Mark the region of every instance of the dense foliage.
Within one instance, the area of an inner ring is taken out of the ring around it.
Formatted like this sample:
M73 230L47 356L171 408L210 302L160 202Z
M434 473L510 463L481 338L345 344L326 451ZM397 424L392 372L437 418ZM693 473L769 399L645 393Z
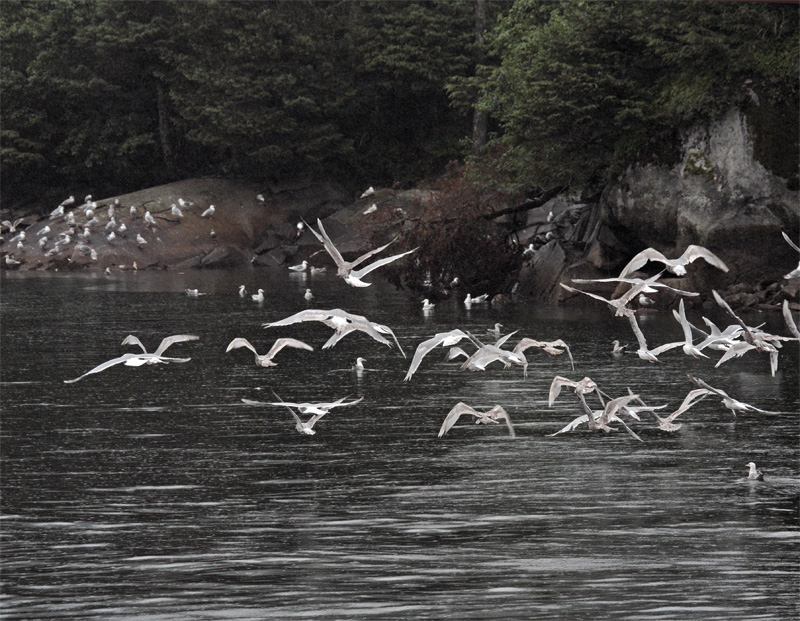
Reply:
M662 145L673 143L676 129L719 114L733 105L753 105L757 99L797 107L800 32L797 6L782 4L702 2L542 2L535 0L519 0L491 33L491 51L497 63L487 78L479 78L480 106L496 118L502 127L494 142L505 145L504 166L514 179L561 183L568 179L579 183L598 175L620 169L631 162L663 153ZM797 126L785 128L797 137Z
M601 179L634 159L659 155L683 124L717 115L733 104L753 105L754 100L795 106L798 92L798 7L784 4L683 1L673 2L503 1L256 0L4 0L0 5L0 63L3 205L40 196L48 190L101 193L128 190L200 174L240 176L261 180L317 175L373 185L410 184L439 173L448 160L473 156L472 171L500 170L513 185L521 188ZM484 151L476 151L472 139L472 108L477 104L494 132ZM485 12L486 50L474 30ZM796 141L796 122L785 130Z

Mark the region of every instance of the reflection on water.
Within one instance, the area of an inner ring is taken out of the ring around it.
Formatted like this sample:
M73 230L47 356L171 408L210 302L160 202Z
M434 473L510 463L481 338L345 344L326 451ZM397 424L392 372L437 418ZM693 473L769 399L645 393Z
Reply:
M611 339L631 340L629 326L602 308L577 311L516 306L506 312L442 301L426 316L419 303L380 283L356 291L330 275L287 275L283 270L228 272L2 277L2 307L2 509L0 535L4 618L392 618L475 618L784 619L797 617L800 588L798 506L798 347L786 344L777 377L770 377L768 360L747 356L714 369L714 362L667 354L659 365L609 356ZM590 377L615 397L633 388L650 404L668 403L671 412L692 387L685 374L698 375L746 402L781 413L776 417L732 416L716 400L706 399L683 416L684 427L672 436L660 432L646 419L634 426L643 444L622 433L603 436L584 431L547 438L580 412L568 390L548 409L547 392L553 376ZM577 364L530 349L528 375L493 364L483 373L462 372L438 349L427 356L410 382L402 381L417 343L437 332L464 326L480 337L498 321L521 336L569 342ZM361 334L349 335L332 349L320 350L331 330L315 322L265 330L261 325L311 306L302 296L311 287L316 308L342 308L393 327L409 359ZM61 382L127 350L119 343L131 333L153 348L166 334L197 333L201 341L175 344L169 354L193 358L188 364L113 368L70 385ZM298 435L286 409L246 406L241 398L272 401L271 389L290 401L330 401L348 395L365 401L324 416L312 437ZM435 437L446 413L460 399L480 409L501 403L514 421L518 438L511 441L505 428L459 422L442 440ZM224 353L228 342L239 335L265 352L278 336L294 336L316 347L314 352L284 349L271 369L256 368L248 351ZM680 328L668 316L652 315L641 326L654 343L681 338ZM766 482L747 482L745 464L753 460L767 473ZM262 304L237 296L238 285L267 291ZM764 315L766 328L784 333L779 316ZM367 370L357 374L349 369L358 355L367 359ZM184 288L199 288L207 296L188 298Z

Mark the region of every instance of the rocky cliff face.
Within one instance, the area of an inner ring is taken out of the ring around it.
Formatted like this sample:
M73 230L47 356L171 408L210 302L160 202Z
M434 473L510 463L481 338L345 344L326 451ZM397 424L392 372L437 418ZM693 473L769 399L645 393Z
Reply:
M783 285L782 276L796 266L798 255L781 237L782 230L796 240L800 231L800 198L797 190L787 188L787 180L770 172L754 156L754 137L744 113L733 109L713 124L693 128L683 134L680 147L680 161L672 166L644 165L631 167L606 189L598 203L584 207L586 221L590 222L579 239L554 236L549 242L563 245L565 253L546 246L533 254L529 271L537 273L533 280L523 278L521 291L528 289L543 302L564 301L569 295L556 285L561 281L595 272L613 274L634 254L647 247L654 247L669 257L679 256L690 243L705 246L723 259L731 269L727 274L698 262L693 265L685 285L699 291L715 288L723 290L744 284L754 290L767 288L772 283ZM547 205L542 210L553 209Z

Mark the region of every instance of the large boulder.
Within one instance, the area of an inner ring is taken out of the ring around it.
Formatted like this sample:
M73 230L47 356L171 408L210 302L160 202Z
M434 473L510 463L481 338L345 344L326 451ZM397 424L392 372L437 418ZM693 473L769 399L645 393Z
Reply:
M738 110L731 110L716 122L688 130L682 137L680 162L671 166L649 164L629 168L617 182L608 187L603 197L606 223L629 245L628 258L645 247L654 247L668 256L678 256L690 243L705 246L725 261L732 270L727 274L706 266L696 266L700 278L705 284L722 287L742 279L753 281L777 280L797 263L796 253L782 240L781 230L796 238L800 229L800 203L797 190L787 188L787 179L772 173L755 158L753 145L754 137L745 114Z

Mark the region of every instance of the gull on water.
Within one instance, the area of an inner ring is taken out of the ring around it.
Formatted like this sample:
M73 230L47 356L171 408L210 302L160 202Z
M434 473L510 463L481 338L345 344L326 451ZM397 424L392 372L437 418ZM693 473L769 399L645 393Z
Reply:
M291 271L298 272L305 272L308 267L308 263L305 259L301 263L296 265L290 266L287 268Z
M612 340L612 355L617 356L623 355L626 351L627 345L623 345L617 340Z
M184 290L188 297L198 297L206 294L207 293L201 292L197 289L190 289L188 288Z
M459 329L455 329L448 332L437 333L432 337L420 343L417 347L406 375L403 381L409 381L419 366L423 358L432 350L438 346L447 347L452 347L465 338L469 338L467 333ZM470 357L466 353L461 350L466 357Z
M464 300L464 305L468 308L473 304L478 304L486 302L488 298L488 294L484 294L474 297L469 293L468 293Z
M723 261L713 253L704 247L695 245L689 245L681 256L676 259L668 259L660 252L652 248L648 248L635 255L631 260L622 270L619 276L623 278L640 269L647 263L653 261L663 263L669 271L678 276L684 276L687 272L686 266L698 259L703 259L711 265L725 272L729 271Z
M463 414L471 414L475 419L475 424L499 424L500 420L504 420L507 426L511 437L515 439L515 433L513 425L507 412L500 405L496 405L486 412L481 412L463 402L458 402L450 411L443 422L438 434L440 438L448 432Z
M502 329L503 325L499 323L495 323L494 327L487 330L488 334L493 337L498 338L502 335Z
M304 295L304 299L308 301L313 300L314 296L310 288L306 288Z
M199 336L193 335L175 335L164 338L153 353L148 353L139 339L133 335L129 335L123 340L122 345L139 345L143 353L126 353L121 356L107 361L99 365L75 379L63 380L65 383L74 383L91 374L99 373L112 366L119 364L123 364L127 366L138 366L172 362L177 363L189 362L190 358L167 358L163 354L173 343L199 340Z
M245 286L243 284L239 286L238 293L241 298L245 297L247 293Z
M737 400L729 396L724 390L715 388L711 386L702 379L689 375L690 380L698 386L707 390L711 393L721 398L724 406L730 410L735 417L737 413L742 413L750 411L754 411L768 415L776 415L779 413L764 410Z
M765 480L762 472L756 468L756 464L754 462L750 462L745 466L749 469L748 476L748 480Z
M245 338L238 337L232 340L227 347L226 352L227 353L234 349L243 347L248 349L254 354L256 366L263 367L271 367L278 365L272 360L283 348L288 347L313 351L313 347L301 341L291 338L280 338L276 340L267 354L259 355L253 345Z
M369 321L366 317L349 313L340 309L323 310L315 309L308 309L294 314L282 320L261 325L265 328L290 325L296 323L310 321L318 321L334 329L334 334L323 346L323 350L331 347L348 334L354 331L361 331L367 334L377 341L390 347L393 344L381 335L386 334L391 335L404 358L404 353L393 331L384 325Z
M319 231L314 230L311 226L307 227L322 244L337 266L337 275L343 278L349 285L357 287L365 287L371 284L360 280L372 271L382 266L390 263L416 251L416 248L393 256L378 260L360 269L354 269L359 265L374 255L380 252L390 245L394 240L362 255L353 261L345 261L341 254L328 236L319 217L317 221Z
M251 294L251 299L257 302L263 302L265 299L264 293L264 289L259 288L257 293L255 294Z
M358 356L355 362L352 367L352 370L358 372L363 372L365 369L364 362L366 362L366 359Z
M427 311L432 310L435 306L435 304L430 302L427 298L423 300L422 301L422 307L423 311Z

